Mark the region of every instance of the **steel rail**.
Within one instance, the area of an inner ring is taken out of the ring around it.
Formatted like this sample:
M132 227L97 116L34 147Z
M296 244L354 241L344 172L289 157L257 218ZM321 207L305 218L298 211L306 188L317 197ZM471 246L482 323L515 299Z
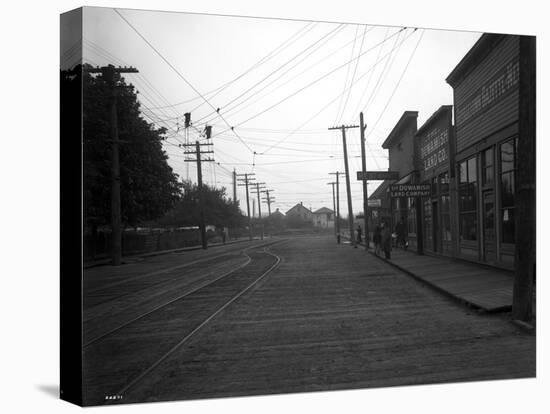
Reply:
M95 343L133 323L157 311L202 289L232 274L248 265L252 259L245 251L257 247L263 247L261 246L250 246L242 250L241 253L248 257L246 262L212 280L204 283L177 297L135 317L112 329L107 332L96 337L83 344L82 349L86 348ZM273 242L267 244L268 246L285 240Z
M184 344L202 328L229 306L264 278L280 264L282 258L271 252L267 251L267 247L264 247L264 252L276 258L276 262L245 288L235 295L189 333L180 341L155 362L116 393L116 395L124 395L128 390L134 386L149 374Z

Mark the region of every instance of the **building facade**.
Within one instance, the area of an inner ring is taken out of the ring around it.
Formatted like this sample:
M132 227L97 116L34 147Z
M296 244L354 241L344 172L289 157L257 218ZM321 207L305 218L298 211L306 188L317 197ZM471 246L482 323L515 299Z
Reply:
M484 34L446 79L453 88L454 96L456 134L455 147L456 159L458 240L456 252L458 256L495 265L512 268L514 264L516 199L515 176L517 165L517 154L519 106L519 36Z
M416 148L415 141L415 135L417 131L417 123L418 111L405 111L382 145L382 148L387 149L389 154L389 170L394 171L399 173L399 179L393 184L414 184L418 183L416 159L415 152ZM404 231L410 247L413 250L417 248L417 223L415 199L406 197L399 197L397 198L390 198L390 214L391 221L389 224L392 230L396 230L397 224L401 222L404 227ZM386 196L390 197L390 193L386 191Z
M313 212L313 222L314 226L322 228L334 228L335 223L334 219L335 215L334 211L325 207L323 207Z
M305 223L313 223L313 213L306 207L304 207L302 202L297 204L287 211L285 215L287 220Z
M456 197L456 183L454 169L454 132L452 122L452 105L444 105L439 108L420 128L415 135L415 156L417 161L419 182L431 185L431 196L421 198L421 207L423 246L424 250L434 253L439 253L450 256L454 255L456 246L456 222L453 212L453 201Z

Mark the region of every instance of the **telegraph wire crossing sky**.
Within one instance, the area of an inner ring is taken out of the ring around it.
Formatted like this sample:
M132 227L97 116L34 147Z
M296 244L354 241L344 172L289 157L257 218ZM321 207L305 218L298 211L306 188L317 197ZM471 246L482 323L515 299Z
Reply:
M239 173L255 173L258 180L275 190L272 211L278 208L284 212L300 201L308 208L332 207L331 172L344 170L341 132L327 128L343 124L359 124L359 111L364 112L367 141L367 170L388 170L387 152L380 147L404 110L418 111L419 127L441 105L452 104L452 90L444 79L479 38L480 33L352 24L267 19L90 7L83 10L84 30L81 43L61 45L61 68L74 67L81 52L84 62L96 66L110 64L136 67L140 73L124 75L126 80L137 88L143 119L167 130L164 148L169 157L169 163L180 178L196 181L196 167L187 161L179 144L206 140L202 132L207 124L211 126L215 162L204 163L203 178L206 183L226 187L230 197L233 168ZM347 129L347 138L354 214L362 211L362 183L355 180L355 172L361 169L359 129ZM347 197L340 196L340 212L347 212ZM184 129L184 115L191 112L191 127ZM237 198L244 201L244 187L238 187ZM369 195L381 182L369 182Z

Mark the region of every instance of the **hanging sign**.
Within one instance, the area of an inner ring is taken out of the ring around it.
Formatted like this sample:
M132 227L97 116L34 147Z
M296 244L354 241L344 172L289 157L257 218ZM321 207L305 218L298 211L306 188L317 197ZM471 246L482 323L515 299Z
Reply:
M390 186L390 192L392 198L403 197L426 197L431 195L431 184L395 184Z
M395 180L399 179L399 172L395 171L366 171L364 176L362 171L357 171L357 181L368 180Z

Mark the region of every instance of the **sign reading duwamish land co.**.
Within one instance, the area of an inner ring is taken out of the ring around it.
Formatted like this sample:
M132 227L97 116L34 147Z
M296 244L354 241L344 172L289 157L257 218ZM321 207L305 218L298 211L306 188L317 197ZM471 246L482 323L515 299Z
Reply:
M390 192L392 198L397 197L423 197L430 196L431 192L431 184L395 184L390 186Z

